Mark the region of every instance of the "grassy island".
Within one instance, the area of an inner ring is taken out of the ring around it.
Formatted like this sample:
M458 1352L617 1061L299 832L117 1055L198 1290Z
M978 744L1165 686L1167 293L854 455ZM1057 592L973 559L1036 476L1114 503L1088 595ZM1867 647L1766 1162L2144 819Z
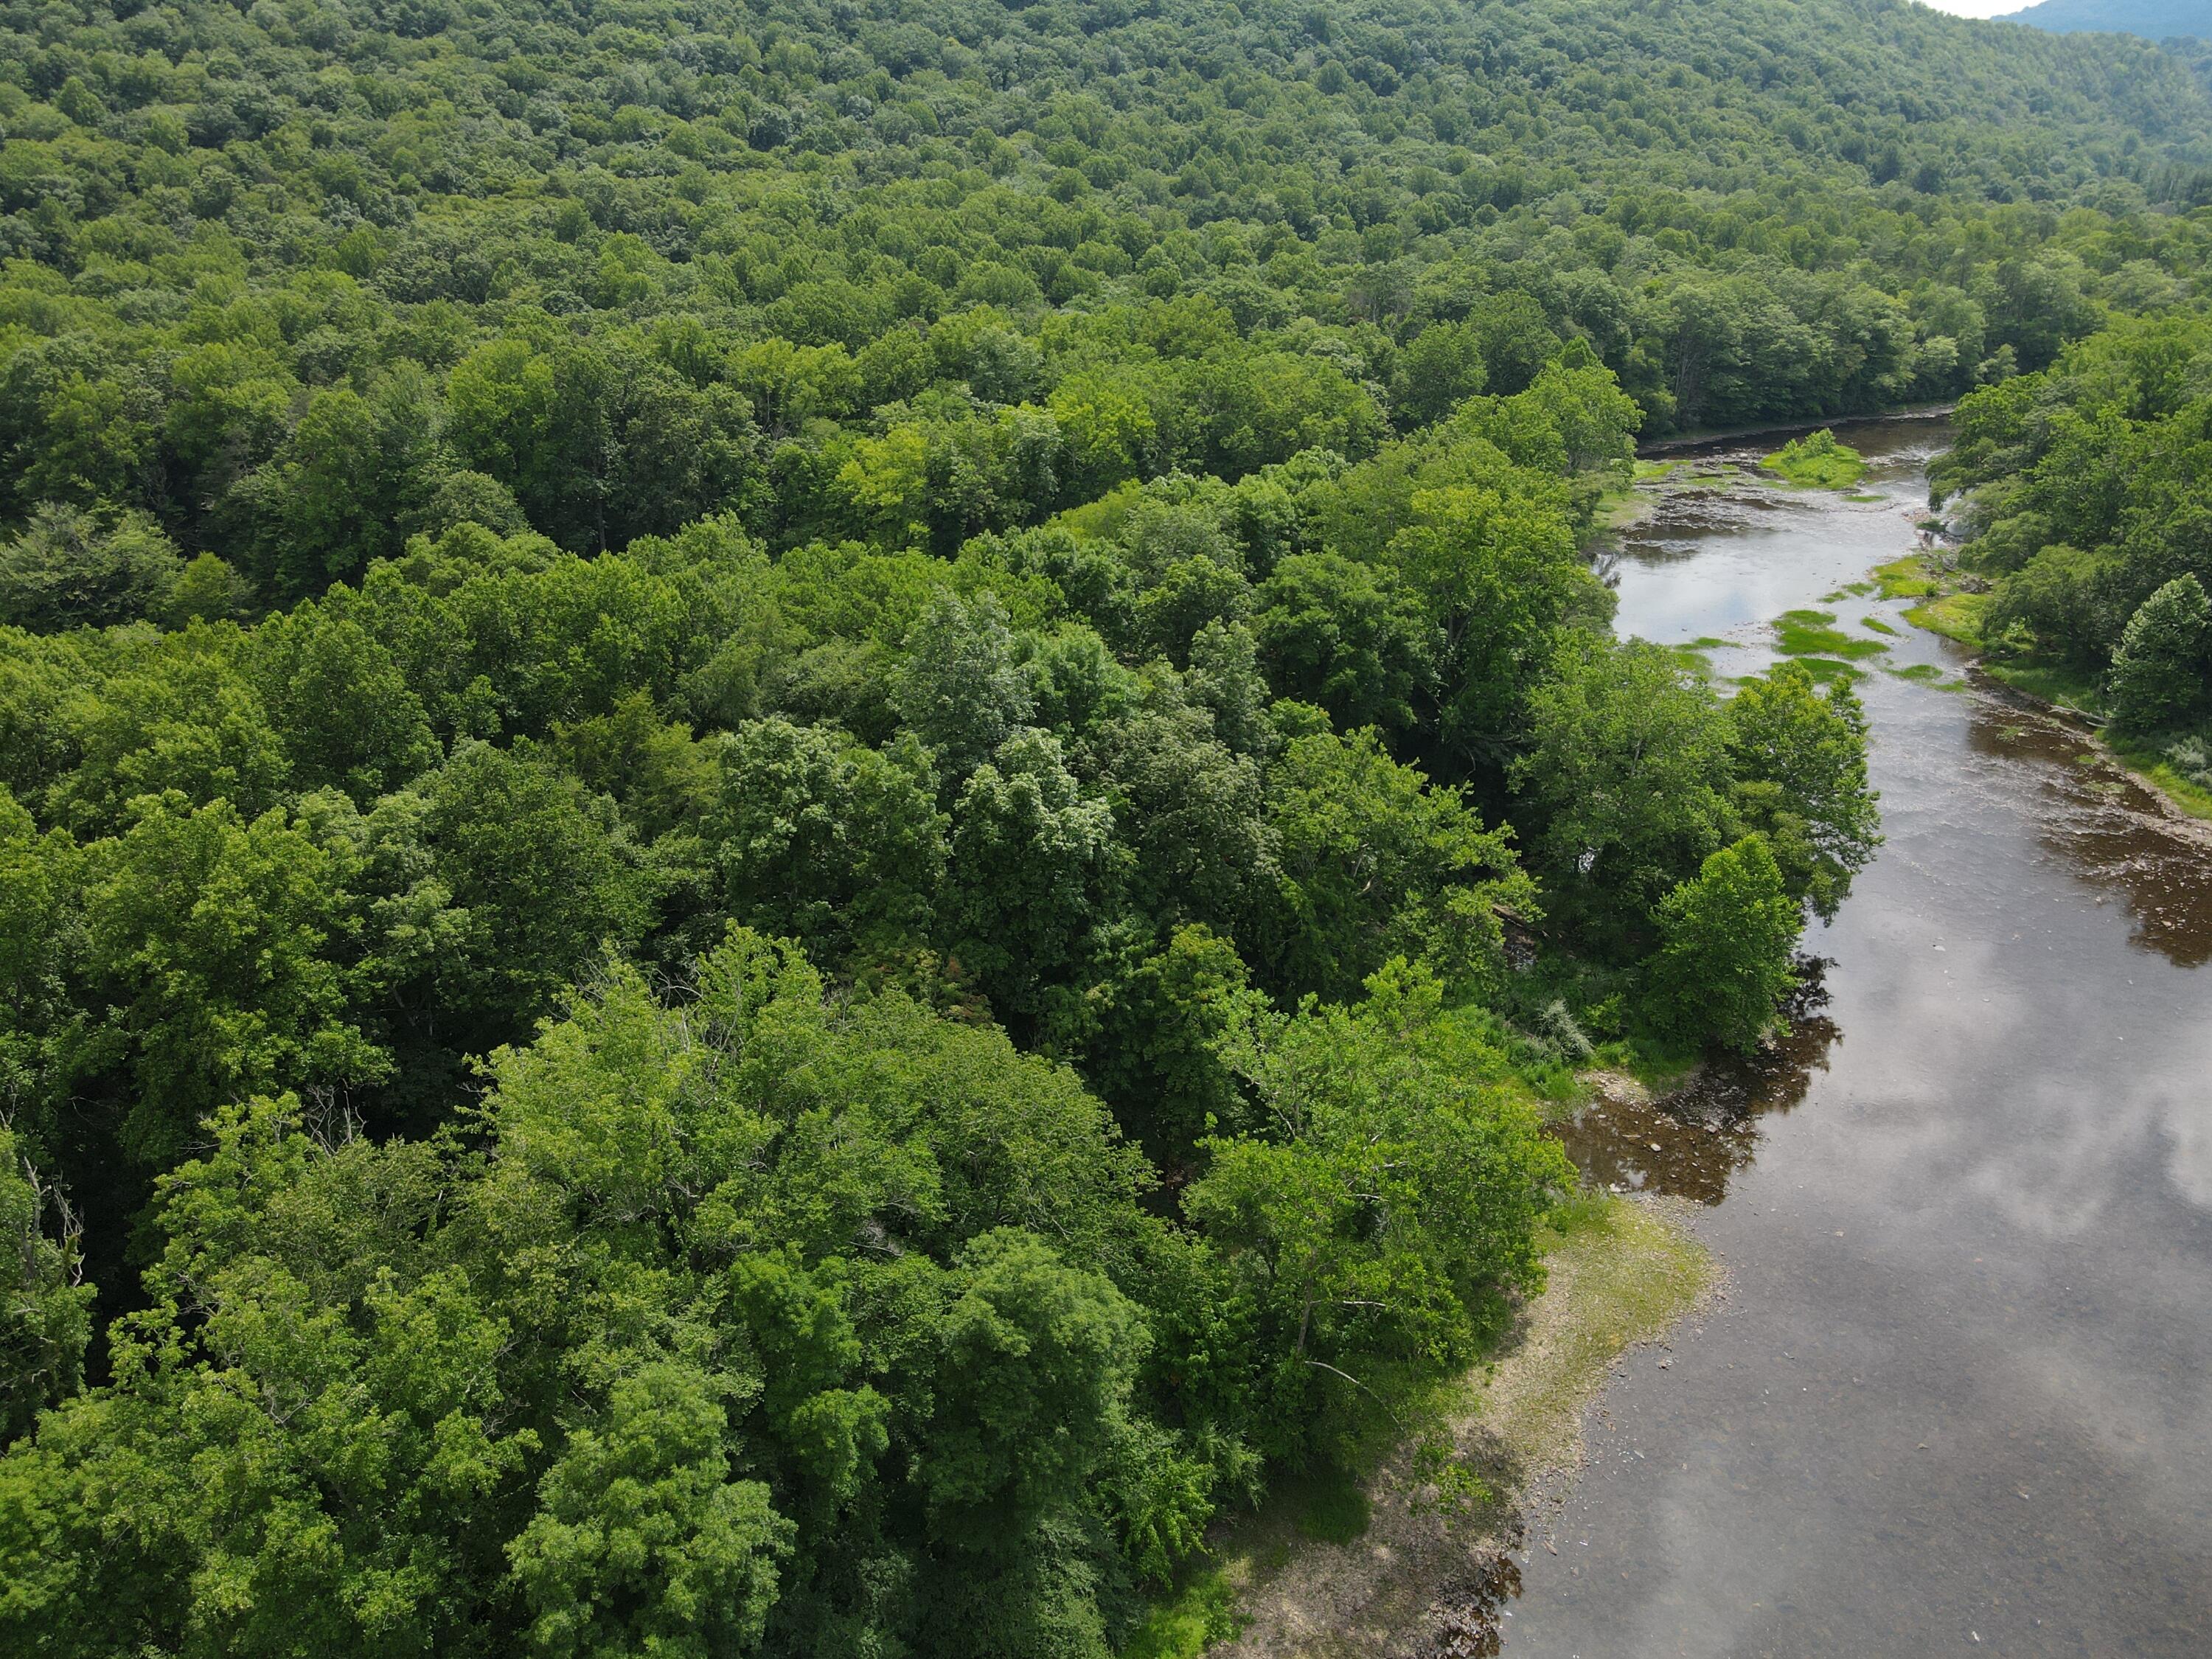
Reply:
M1825 428L1792 441L1763 458L1760 465L1796 486L1845 490L1858 483L1868 469L1860 453L1838 441L1832 429Z

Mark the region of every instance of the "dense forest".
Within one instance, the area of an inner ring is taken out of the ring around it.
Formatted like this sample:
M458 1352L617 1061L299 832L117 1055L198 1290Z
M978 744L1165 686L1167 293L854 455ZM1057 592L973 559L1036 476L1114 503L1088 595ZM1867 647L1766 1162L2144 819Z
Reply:
M2171 639L2203 640L2203 332L2131 318L2196 303L2212 232L2212 103L2189 66L2141 42L1981 28L1888 0L1359 7L383 3L252 6L7 7L0 96L0 1237L14 1260L0 1338L0 1638L19 1653L1104 1656L1224 1510L1419 1414L1543 1279L1536 1228L1575 1180L1542 1121L1587 1062L1757 1047L1775 1028L1807 918L1832 913L1880 838L1856 698L1791 665L1723 687L1679 653L1617 640L1586 550L1643 434L1967 398L1954 470L1993 562L2017 546L2019 643L2175 678ZM2034 607L2066 582L2095 592L2094 628ZM2091 450L2111 490L2059 500Z
M2049 665L2100 690L2118 733L2159 748L2187 781L2212 790L2212 320L2200 309L2127 319L2069 349L2051 369L1975 392L1960 408L1959 444L1938 463L1935 476L1966 540L1966 564L1990 583L1990 599L1980 619L1984 647L1997 660Z

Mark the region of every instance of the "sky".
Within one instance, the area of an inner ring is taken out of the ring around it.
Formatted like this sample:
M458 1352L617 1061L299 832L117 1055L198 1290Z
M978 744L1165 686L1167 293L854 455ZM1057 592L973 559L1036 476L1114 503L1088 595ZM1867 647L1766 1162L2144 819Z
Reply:
M2032 3L2033 0L1923 0L1936 9L1962 16L1985 18L2017 11Z

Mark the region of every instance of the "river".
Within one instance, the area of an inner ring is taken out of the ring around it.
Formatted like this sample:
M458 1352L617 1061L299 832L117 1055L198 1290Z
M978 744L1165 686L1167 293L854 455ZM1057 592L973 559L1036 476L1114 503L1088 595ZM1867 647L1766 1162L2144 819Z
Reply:
M1729 1274L1724 1295L1662 1348L1630 1356L1589 1421L1592 1462L1564 1498L1534 1514L1503 1644L1509 1659L1646 1659L1646 1656L2203 1656L2212 1652L2212 844L2176 826L2065 726L1964 680L1964 653L1902 622L1900 605L1856 598L1826 605L1854 635L1868 616L1900 630L1862 681L1887 842L1834 921L1806 939L1825 966L1781 1053L1710 1076L1669 1110L1594 1108L1569 1133L1578 1162L1603 1181L1684 1195ZM1861 501L1727 482L1749 450L1704 458L1718 487L1668 496L1616 559L1620 631L1670 643L1721 637L1716 672L1738 675L1767 659L1766 618L1809 605L1911 549L1940 424L1878 422L1838 429L1875 463Z

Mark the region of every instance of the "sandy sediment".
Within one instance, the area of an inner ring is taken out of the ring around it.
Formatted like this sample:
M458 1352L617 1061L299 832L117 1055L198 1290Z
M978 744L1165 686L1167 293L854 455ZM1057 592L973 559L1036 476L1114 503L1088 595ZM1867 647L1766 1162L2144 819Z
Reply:
M1449 1516L1416 1469L1413 1447L1401 1448L1366 1482L1372 1517L1364 1534L1346 1544L1302 1538L1282 1517L1255 1519L1223 1541L1221 1554L1248 1623L1237 1638L1209 1651L1244 1659L1331 1659L1340 1656L1468 1659L1497 1651L1498 1606L1515 1586L1512 1555L1536 1513L1568 1485L1584 1456L1583 1417L1626 1349L1660 1340L1718 1285L1717 1264L1687 1227L1687 1206L1666 1200L1620 1200L1561 1239L1547 1257L1548 1283L1495 1362L1470 1375L1443 1427L1455 1455L1502 1498L1473 1515Z

